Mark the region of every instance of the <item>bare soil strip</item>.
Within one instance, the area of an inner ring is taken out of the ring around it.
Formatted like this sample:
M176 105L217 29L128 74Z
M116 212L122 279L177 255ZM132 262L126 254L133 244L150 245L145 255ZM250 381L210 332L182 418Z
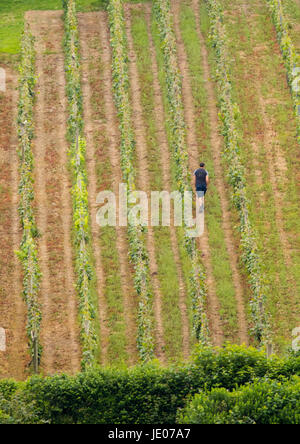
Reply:
M6 71L6 90L0 97L0 125L1 129L0 136L0 248L1 252L0 259L0 327L5 328L6 340L6 351L0 352L0 378L12 377L18 380L25 379L30 359L28 348L28 341L26 333L26 307L22 297L22 275L20 263L14 252L19 249L21 238L21 231L18 214L18 191L19 179L18 168L19 162L17 151L18 144L16 123L18 95L17 86L17 75L7 66Z
M133 120L135 132L136 148L138 163L139 186L142 191L150 192L150 188L147 157L147 146L143 118L143 112L141 102L141 97L136 57L131 32L131 26L130 7L125 4L126 30L128 44L129 66L129 73L131 88L133 115ZM164 335L162 317L162 298L158 276L158 269L156 260L155 241L153 228L149 225L147 239L147 248L149 256L149 264L154 294L154 312L156 323L156 356L161 362L165 362L164 350Z
M70 190L69 175L67 168L68 160L68 144L65 139L66 131L66 99L65 92L64 59L62 48L63 30L62 11L28 11L27 19L31 26L32 32L36 39L36 73L38 77L36 107L35 111L36 121L36 138L34 142L35 170L35 191L37 206L37 224L41 233L39 245L39 255L42 274L41 293L42 311L41 340L43 348L42 363L41 367L46 374L52 374L61 371L73 373L79 370L80 364L80 354L79 335L77 319L77 305L73 265L71 231L72 210Z
M208 55L203 36L200 29L199 0L192 0L192 4L196 19L196 28L200 43L203 63L203 75L206 85L208 101L208 107L211 131L210 136L211 147L213 155L215 174L215 184L219 194L222 212L222 223L226 247L228 254L232 275L236 298L239 329L239 336L241 343L248 345L248 327L246 319L244 303L244 284L238 268L239 256L236 250L233 233L228 200L226 193L226 186L224 178L224 174L221 162L221 157L222 141L219 132L218 114L216 101L213 84L210 78L210 70L208 60Z
M159 72L156 57L154 44L151 32L151 6L150 4L146 6L148 33L151 56L153 76L153 84L155 107L155 122L157 130L157 138L161 153L161 162L163 178L163 188L171 193L170 176L171 166L170 153L164 123L166 116L165 116L161 90L159 81L158 72ZM187 296L184 281L180 260L180 256L175 228L171 223L170 230L170 236L173 255L175 260L179 284L179 303L182 320L182 335L183 355L187 360L190 350L190 334L186 300Z
M182 86L185 119L187 126L187 141L189 157L189 167L192 172L197 168L199 158L198 147L195 124L195 115L196 111L193 105L193 97L189 75L189 70L187 58L184 45L181 34L180 27L180 2L173 0L172 7L174 22L174 28L177 44L178 66L183 77ZM216 286L212 266L210 250L207 230L206 228L204 234L198 240L198 244L201 251L206 271L206 275L208 292L208 316L210 324L210 329L212 341L214 345L221 346L223 341L223 333L222 322L219 315L220 305L216 293Z

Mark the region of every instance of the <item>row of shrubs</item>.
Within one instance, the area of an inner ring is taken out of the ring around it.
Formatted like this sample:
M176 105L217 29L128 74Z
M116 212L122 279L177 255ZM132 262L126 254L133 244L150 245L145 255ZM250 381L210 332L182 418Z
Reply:
M21 60L19 68L19 90L18 113L17 121L19 145L19 157L20 161L19 172L20 176L19 189L20 200L19 201L19 215L23 233L20 248L17 253L22 264L24 276L23 279L23 294L27 307L27 334L29 339L30 351L34 365L34 370L38 371L38 365L42 350L39 341L41 317L41 310L38 298L40 286L41 274L38 261L37 243L38 231L33 208L34 194L34 178L33 174L34 166L34 162L32 148L32 140L34 136L33 110L35 95L35 86L36 82L35 71L35 60L34 39L27 27L23 35L21 46Z
M300 356L292 355L286 358L272 357L268 360L264 353L252 348L228 344L222 348L197 346L189 362L168 367L163 367L156 361L130 368L95 368L74 376L60 375L49 377L33 376L25 382L16 382L12 380L0 380L0 422L29 422L109 424L174 424L178 422L265 422L299 421L299 379L293 378L294 375L300 377ZM200 393L200 397L191 398Z
M171 139L170 144L176 169L176 181L178 189L183 195L185 191L191 191L191 179L189 174L188 153L186 142L186 127L184 118L184 114L182 94L182 83L177 58L176 41L173 28L173 24L169 0L154 0L153 4L154 12L158 26L163 54L167 92L170 130ZM206 303L207 295L206 280L204 268L201 262L199 250L196 244L196 238L190 237L188 233L190 227L185 227L185 238L184 236L185 247L191 264L189 280L190 280L189 295L192 301L193 319L193 331L197 340L204 344L208 344L209 340L209 333L206 312Z
M110 0L108 7L111 39L112 55L113 86L115 103L118 113L121 142L120 149L123 178L127 186L128 193L134 192L135 188L135 178L136 174L133 161L135 149L135 145L129 89L128 64L128 58L126 36L125 32L123 2L122 0ZM130 218L130 205L128 208L128 226L129 256L134 268L134 285L139 298L138 321L137 344L140 357L142 361L147 361L153 358L154 354L153 319L153 299L152 290L150 285L149 266L149 260L148 253L145 246L145 238L146 228L140 225L135 225Z
M221 3L217 0L204 0L210 19L210 43L213 48L216 65L215 78L217 85L218 102L220 110L219 114L222 126L222 132L225 142L224 157L227 162L228 168L227 179L232 188L232 201L239 214L239 228L241 239L242 258L247 271L252 292L252 296L250 301L252 317L252 331L259 344L271 343L269 317L266 308L268 289L261 253L257 244L257 235L249 216L249 201L247 195L247 188L244 165L242 163L240 153L241 135L238 129L238 122L240 118L240 111L233 98L229 67L230 63L228 55L228 42Z
M64 43L65 56L66 90L68 101L68 117L67 134L70 145L69 153L72 178L73 226L73 236L75 248L75 267L77 278L76 287L79 300L79 314L81 325L82 358L81 363L82 369L86 369L97 363L98 337L95 327L96 312L97 308L93 300L93 280L95 273L91 254L89 212L85 155L86 151L86 142L83 134L82 99L79 42L75 0L64 0L64 22L65 26Z
M216 388L210 391L206 390L199 394L195 395L184 409L178 412L177 421L182 424L300 424L300 377L296 376L290 379L283 378L279 381L273 381L267 378L250 383L232 392L230 392L224 388Z
M287 79L290 87L294 105L295 114L297 121L298 140L300 144L300 66L300 57L293 43L289 33L289 24L284 14L284 8L281 0L267 0L268 5L272 19L276 29L278 39L284 59L285 66L287 70Z

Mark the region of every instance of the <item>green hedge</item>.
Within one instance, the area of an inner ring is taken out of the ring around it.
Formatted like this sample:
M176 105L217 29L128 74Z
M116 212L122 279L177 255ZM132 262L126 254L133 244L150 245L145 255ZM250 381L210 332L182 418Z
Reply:
M255 378L267 377L273 380L292 375L300 375L300 357L279 358L275 356L268 360L263 353L254 349L233 345L228 345L221 349L198 347L189 363L163 368L156 362L125 369L104 368L91 370L73 376L61 375L50 377L33 376L27 382L20 385L7 381L0 381L0 399L1 394L10 399L21 395L21 402L31 407L30 411L32 416L32 406L34 406L35 422L66 423L141 424L175 424L178 408L184 408L187 399L204 389L209 390L220 386L231 391L239 386L255 380Z
M294 377L289 380L276 381L267 379L262 381L256 381L232 392L222 388L213 389L210 393L207 391L196 395L184 410L178 414L178 422L185 424L300 424L300 377Z

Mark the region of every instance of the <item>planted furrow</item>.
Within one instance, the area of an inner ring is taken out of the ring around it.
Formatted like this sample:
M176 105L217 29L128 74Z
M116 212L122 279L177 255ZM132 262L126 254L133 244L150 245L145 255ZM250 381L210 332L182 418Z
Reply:
M149 165L147 161L147 146L145 132L145 124L143 120L143 111L141 103L141 98L136 56L134 50L133 42L131 32L131 23L130 10L126 5L125 9L126 25L126 34L128 45L129 69L129 78L132 101L131 101L134 132L134 136L136 143L135 151L137 156L137 182L140 190L149 193L150 189L149 176ZM149 257L149 269L151 276L151 282L153 287L154 307L154 313L156 325L156 341L157 347L155 355L163 362L164 360L164 351L165 345L163 324L162 317L162 296L158 272L158 265L156 260L155 241L153 228L149 226L147 232L147 250Z
M121 138L121 164L123 175L123 179L128 187L128 192L133 192L135 189L135 183L136 173L133 164L133 158L135 150L134 135L132 123L132 115L129 96L129 85L127 59L125 27L124 28L123 2L119 0L111 0L108 6L111 36L112 56L113 84L114 96L120 122ZM129 217L128 226L129 252L135 271L135 287L139 297L138 324L137 340L140 357L143 361L147 361L153 357L154 353L153 320L153 298L150 284L149 259L145 244L144 227L132 223L132 219Z
M75 298L73 264L71 238L71 205L67 167L67 143L65 139L66 123L66 111L64 65L62 49L63 28L61 20L61 12L30 12L27 16L36 39L36 49L37 53L36 66L38 77L37 88L38 92L35 111L36 127L36 137L34 143L34 150L38 167L35 173L38 224L41 234L39 245L42 272L41 291L43 311L42 335L43 355L42 366L46 373L53 373L59 371L75 372L79 369L80 349L78 342L77 311L77 304Z
M19 180L17 148L18 144L16 123L18 102L17 77L11 70L6 68L6 91L0 94L0 127L5 130L0 132L0 248L2 253L0 260L0 326L5 332L5 344L1 344L0 359L0 377L13 377L17 379L24 379L26 366L29 360L26 332L26 306L21 296L22 292L22 277L20 260L14 253L19 248L21 237L21 229L18 214L18 184Z
M171 138L170 143L174 161L176 168L176 180L178 189L181 193L191 190L191 186L188 161L188 154L186 146L186 132L182 96L182 86L178 68L176 45L171 16L169 1L154 1L154 13L157 21L163 52L165 75L167 87L168 108L171 130ZM207 291L203 266L200 261L199 252L196 245L195 238L191 238L185 231L185 242L186 250L191 261L190 278L191 289L190 294L192 300L193 322L193 331L197 340L202 342L207 343L208 339L207 320L206 315L206 297Z
M299 235L299 210L297 204L299 197L299 166L296 121L293 117L293 106L286 80L286 74L274 28L268 14L267 3L263 0L256 0L247 6L247 15L244 11L245 2L241 0L234 0L234 4L225 2L226 13L223 17L223 25L227 30L227 58L231 79L231 93L241 110L236 113L235 125L238 130L238 145L240 158L245 166L244 175L247 183L248 195L252 197L248 204L249 216L256 233L256 241L261 259L261 274L267 282L266 289L271 296L265 302L265 307L268 312L273 344L282 350L289 342L290 333L297 324L299 317L298 299L299 287ZM236 62L231 64L232 54L236 54Z
M184 107L184 114L187 127L187 142L189 157L189 167L190 171L195 170L199 165L198 141L197 140L195 122L195 110L193 106L193 92L192 92L187 58L184 45L181 34L179 18L180 14L178 2L172 2L172 9L174 20L174 30L177 43L178 65L180 72L183 77L182 86L182 95ZM208 306L209 316L211 324L210 330L213 337L215 345L221 345L223 340L224 332L220 315L220 303L217 297L216 290L216 282L214 277L211 254L206 223L204 234L198 239L198 244L204 258L204 265L207 277Z
M210 78L210 69L208 59L208 55L203 36L200 29L199 0L193 0L192 3L196 21L196 29L201 47L201 51L203 66L203 78L207 89L208 107L210 130L210 142L214 161L215 179L216 186L220 200L222 215L222 223L226 247L230 263L237 307L239 332L239 338L242 343L248 344L248 327L245 313L243 280L238 267L239 258L235 246L232 223L230 215L230 205L227 198L226 187L221 160L222 142L219 132L218 113L213 84Z
M222 131L225 141L226 148L224 154L229 166L228 177L229 182L233 188L233 201L239 213L240 221L241 244L243 255L243 260L249 275L249 281L252 291L251 305L252 313L253 332L259 343L267 343L271 340L268 319L268 314L266 311L266 300L268 293L263 270L263 264L256 240L256 234L249 216L249 204L247 196L248 192L246 182L244 169L239 152L239 143L240 139L237 127L237 121L239 117L239 112L237 106L233 100L229 74L228 69L229 63L228 59L226 31L223 22L223 18L220 3L216 0L206 0L206 4L210 19L210 35L211 43L215 51L215 56L217 68L216 76L217 82L217 91L220 110L220 115L223 126Z
M287 78L290 88L294 106L295 116L297 122L298 140L300 144L300 94L299 81L300 59L300 55L295 47L290 35L289 28L290 25L285 16L283 4L281 0L266 0L276 30L279 43L287 72Z
M108 152L111 168L111 173L113 178L113 182L111 186L116 197L119 192L119 185L122 181L121 159L119 150L120 142L120 132L118 126L119 125L116 108L114 103L112 79L112 56L110 46L110 41L108 21L106 13L100 12L100 27L101 57L103 72L102 78L103 84L104 115L106 118L104 130L107 138ZM123 297L126 321L127 343L127 349L129 362L133 363L138 360L137 351L137 327L136 323L137 311L137 304L133 282L133 274L129 261L128 241L127 237L126 228L116 225L116 244L119 262Z
M101 336L100 340L101 344L101 360L103 364L107 363L107 352L109 337L109 329L107 323L107 305L104 294L105 279L102 261L101 250L98 240L100 227L97 225L96 216L97 209L96 207L97 191L98 193L97 185L96 152L95 139L98 126L93 118L91 105L92 97L92 93L88 75L92 61L97 59L97 49L90 46L95 38L94 31L94 21L97 25L97 17L94 13L91 18L87 13L79 16L78 21L80 40L80 45L83 77L82 82L83 108L83 114L85 121L85 134L88 150L86 159L87 171L89 180L88 183L89 207L91 223L91 231L93 251L95 262L95 267L97 282L97 295L99 303L99 317L101 328L100 332Z
M22 238L19 250L17 254L21 261L23 268L23 296L27 306L27 323L26 328L29 341L30 349L34 373L38 372L40 356L41 356L40 334L41 312L39 296L40 284L41 277L38 258L37 239L38 232L33 208L34 194L33 182L34 182L33 170L34 166L33 160L32 143L34 127L33 118L33 106L35 94L35 62L34 39L27 27L23 34L21 55L19 84L18 123L19 151L20 162L19 171L20 178L19 187L19 217L23 232Z
M86 141L84 137L84 123L82 115L82 95L78 27L76 13L76 5L74 0L64 1L64 23L65 27L64 38L66 85L66 92L68 100L68 114L67 137L70 145L69 149L72 183L73 215L72 219L75 256L76 287L79 304L79 313L81 328L80 335L82 347L81 369L86 370L95 365L99 358L99 338L97 334L97 324L98 302L95 298L95 272L92 253L87 179L86 164Z
M163 189L171 192L170 176L171 166L171 161L169 153L169 149L167 136L163 122L165 121L165 115L162 97L162 93L159 81L158 67L156 57L155 48L151 32L151 6L147 4L146 11L146 18L149 43L150 55L153 73L153 85L155 118L155 122L157 130L157 142L160 147ZM178 277L179 289L179 303L182 321L182 340L183 354L186 359L189 355L190 347L190 336L187 301L187 296L182 269L177 237L175 228L172 223L170 226L170 234L172 250L176 265L176 269Z
M121 179L121 172L118 151L119 136L111 89L111 76L108 27L105 13L84 13L79 15L79 22L83 75L83 102L87 144L90 148L87 158L87 163L89 178L89 189L92 232L93 236L94 256L99 256L98 260L101 265L101 286L98 282L99 307L102 343L102 362L114 364L124 362L136 362L135 305L133 298L134 291L128 265L128 248L126 244L126 229L121 227L98 227L96 220L97 206L96 208L97 193L103 190L111 190L117 198Z

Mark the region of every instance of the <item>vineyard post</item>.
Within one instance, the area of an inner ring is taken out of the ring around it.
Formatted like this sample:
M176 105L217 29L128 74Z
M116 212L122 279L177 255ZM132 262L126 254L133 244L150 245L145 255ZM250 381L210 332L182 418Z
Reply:
M39 369L38 356L38 339L34 333L33 342L33 369L35 374L38 374Z
M35 328L33 332L32 330L33 353L33 365L34 373L37 374L38 372L38 339L37 334ZM30 281L30 294L34 293L33 292L33 277L31 272Z
M273 353L273 345L271 343L267 343L267 358L271 358L270 357Z

